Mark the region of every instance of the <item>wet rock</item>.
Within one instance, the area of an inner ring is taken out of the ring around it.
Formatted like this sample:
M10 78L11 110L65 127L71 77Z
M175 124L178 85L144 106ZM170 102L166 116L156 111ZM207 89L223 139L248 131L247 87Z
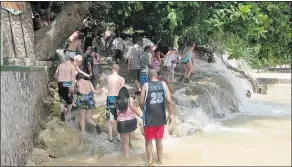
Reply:
M34 148L29 158L30 162L33 162L35 164L39 164L50 161L52 159L50 159L48 151L44 150L45 149Z
M249 99L251 96L251 91L249 90L248 89L246 95Z
M95 123L100 127L102 132L107 132L107 121L105 116L106 114L106 106L104 105L100 106L96 107L98 108L92 110L91 112L91 116ZM94 126L87 124L86 125L86 130L87 132L96 133L96 128ZM75 122L75 127L78 129L80 129L80 117L78 113L76 113ZM113 133L116 133L115 127L114 125Z
M44 98L44 103L46 108L49 109L51 109L53 106L53 99L51 98L46 98L45 100Z
M48 95L52 97L53 98L54 98L55 92L56 91L52 88L49 88L48 91Z
M267 94L267 85L260 85L259 87L258 85L257 92L257 93L262 94Z
M203 130L201 129L191 129L187 131L187 136L201 135L203 134Z
M36 164L30 160L28 160L25 166L36 166Z
M59 117L61 112L61 110L60 103L55 101L54 100L53 105L51 110L51 114L54 116Z
M51 82L50 87L54 89L58 88L58 83L56 82Z
M40 144L41 144L43 149L46 149L51 157L57 157L55 158L63 157L80 152L82 147L81 142L80 133L78 130L70 128L70 127L63 122L62 122L57 118L55 118L49 122L45 125L46 129L40 132L38 139Z

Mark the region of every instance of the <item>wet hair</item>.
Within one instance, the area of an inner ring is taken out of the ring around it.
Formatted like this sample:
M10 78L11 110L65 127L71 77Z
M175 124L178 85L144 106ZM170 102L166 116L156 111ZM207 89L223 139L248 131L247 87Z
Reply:
M129 106L129 102L130 96L127 88L126 87L122 87L119 92L116 102L117 110L118 108L120 112L123 112L127 110Z
M120 69L118 64L114 64L112 68L117 72L119 72L119 68Z
M70 57L69 58L68 60L71 62L74 62L74 58Z
M80 79L84 79L85 77L82 73L78 73L76 76L76 80L79 81Z
M83 40L84 36L84 34L82 33L78 33L78 39L79 39Z
M188 46L186 47L193 47L194 46L194 42L190 41L188 41L186 45Z
M146 46L144 49L144 51L151 50L150 46Z

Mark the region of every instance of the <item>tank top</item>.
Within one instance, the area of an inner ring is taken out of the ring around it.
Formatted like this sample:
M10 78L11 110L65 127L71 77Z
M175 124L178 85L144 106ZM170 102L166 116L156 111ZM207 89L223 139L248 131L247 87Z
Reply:
M181 62L186 62L191 61L192 57L192 52L190 51L186 51L183 58L182 57Z
M160 69L160 63L158 59L156 58L155 57L153 62L152 60L152 66L154 69L159 71Z
M130 108L129 106L128 109L126 111L122 112L117 109L117 120L118 122L132 120L136 118L135 115Z
M160 81L148 81L148 83L145 83L147 88L146 89L146 94L144 110L143 117L144 122L144 126L158 126L165 125L166 123L165 104L165 89L163 83Z

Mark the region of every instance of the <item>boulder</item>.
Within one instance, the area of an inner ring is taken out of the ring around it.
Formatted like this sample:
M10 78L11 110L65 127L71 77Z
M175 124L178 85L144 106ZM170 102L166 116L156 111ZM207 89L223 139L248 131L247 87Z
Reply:
M45 130L41 131L38 137L38 140L41 145L43 149L46 149L51 157L57 157L55 158L63 157L80 152L82 149L82 147L80 133L78 130L70 128L68 125L63 122L62 122L57 118L55 116L52 120L45 125Z
M51 82L50 87L54 89L58 88L58 83L56 82Z
M35 164L39 164L50 161L52 159L50 159L48 151L43 149L35 148L34 148L30 156L29 157L29 161L34 163ZM28 163L27 165L29 165Z
M53 116L60 117L61 110L60 103L55 101L54 100L52 108L51 113Z
M106 114L106 106L104 105L100 106L96 107L98 108L92 110L91 115L92 118L97 125L101 127L102 132L106 132L107 134L107 121L105 116ZM78 129L80 129L80 117L78 113L76 113L75 122L75 127ZM96 130L94 126L87 124L86 125L86 130L87 132L96 133ZM113 133L116 133L115 130L116 129L114 126Z
M48 91L48 95L52 97L53 99L55 94L55 89L51 88L49 88Z
M36 166L36 164L30 160L28 160L25 166Z
M262 94L267 94L267 85L259 85L257 88L257 93Z

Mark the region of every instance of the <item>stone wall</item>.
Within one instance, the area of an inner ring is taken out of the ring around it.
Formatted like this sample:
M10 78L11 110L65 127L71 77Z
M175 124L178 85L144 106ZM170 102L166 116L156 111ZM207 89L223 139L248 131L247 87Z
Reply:
M42 61L35 61L34 38L34 32L33 27L32 12L30 3L26 3L26 11L20 14L15 15L6 10L1 8L1 30L3 34L3 56L4 64L8 65L25 66L51 66L52 62Z
M38 122L48 113L45 109L46 107L44 101L46 101L47 95L48 78L47 71L42 67L27 67L5 66L1 66L1 166L22 166L26 164L26 159L29 152L33 147L33 137L37 131Z

